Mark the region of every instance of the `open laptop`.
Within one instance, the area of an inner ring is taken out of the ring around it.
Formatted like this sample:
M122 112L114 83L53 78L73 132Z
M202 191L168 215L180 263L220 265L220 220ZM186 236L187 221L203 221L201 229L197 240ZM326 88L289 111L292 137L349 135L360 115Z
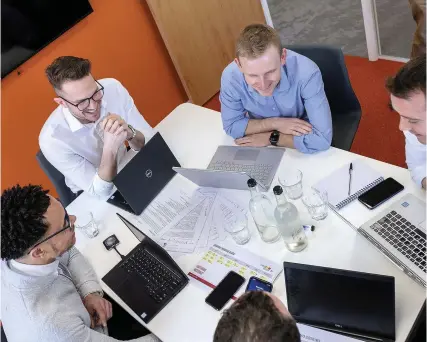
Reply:
M297 322L332 331L367 341L395 341L395 282L394 277L308 265L284 262L284 272L287 296L288 309Z
M118 190L106 201L122 209L137 215L141 213L176 174L171 168L180 165L162 137L160 133L156 133L147 143L114 178L113 182Z
M119 214L117 214L122 221L131 231L136 236L140 243L111 270L101 279L145 322L146 324L157 314L188 284L189 280L187 276L166 251L135 226Z
M263 191L268 190L279 166L285 149L281 148L269 148L265 147L261 148L251 147L229 146L219 146L215 154L209 164L207 170L201 169L174 168L174 170L195 183L200 186L245 190L247 189L247 180L251 178L255 178Z
M372 219L363 224L358 230L367 239L410 277L421 285L426 287L426 204L415 196L411 194L407 194L377 215Z

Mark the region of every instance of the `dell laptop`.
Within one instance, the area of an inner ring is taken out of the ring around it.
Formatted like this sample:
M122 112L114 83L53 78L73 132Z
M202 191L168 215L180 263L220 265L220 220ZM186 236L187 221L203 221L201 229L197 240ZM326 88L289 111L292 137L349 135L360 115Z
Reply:
M189 169L177 167L174 170L198 185L219 188L223 188L243 190L247 190L247 179L254 178L260 186L260 189L266 191L268 190L279 166L285 149L281 148L228 146L219 146L211 161L207 169Z
M136 236L140 243L111 270L101 279L146 323L150 322L190 281L187 276L166 251L135 226L119 214L117 214L122 221L131 231Z
M147 143L114 178L113 183L118 190L106 201L122 209L137 215L141 214L143 211L176 174L171 168L180 165L162 137L160 133L156 133Z
M394 277L351 271L315 266L284 262L284 272L287 296L288 310L297 322L361 339L365 341L395 341L395 282Z
M426 203L411 194L407 194L360 227L358 231L410 277L422 286L426 287Z

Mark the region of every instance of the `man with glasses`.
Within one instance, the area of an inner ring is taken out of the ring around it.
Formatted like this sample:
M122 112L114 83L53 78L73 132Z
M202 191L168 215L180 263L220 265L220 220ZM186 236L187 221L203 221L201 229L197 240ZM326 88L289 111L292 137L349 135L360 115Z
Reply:
M69 56L64 56L56 59L46 68L46 74L57 95L53 100L59 105L48 118L41 131L39 138L39 142L41 150L50 163L65 176L66 185L75 193L83 190L93 195L105 197L109 195L113 188L112 180L117 175L117 167L123 159L126 152L125 140L134 151L139 151L152 135L152 129L139 112L132 98L120 82L111 78L95 80L91 73L91 62L86 59Z
M41 341L45 342L62 341L74 342L87 341L112 342L117 340L108 336L107 321L112 317L112 304L104 298L99 282L93 269L75 247L74 216L68 215L61 203L51 196L39 186L30 185L22 187L18 185L4 191L1 198L1 259L2 321L7 339L11 342L16 341ZM155 342L159 340L152 334L133 341Z

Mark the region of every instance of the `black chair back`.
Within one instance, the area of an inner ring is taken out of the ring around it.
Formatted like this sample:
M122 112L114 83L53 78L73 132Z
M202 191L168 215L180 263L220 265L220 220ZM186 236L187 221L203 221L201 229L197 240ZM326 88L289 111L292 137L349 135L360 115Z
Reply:
M354 92L350 82L343 54L341 49L329 46L315 45L306 46L300 45L288 46L289 49L307 57L316 63L321 72L324 84L325 91L331 110L334 129L334 136L332 145L341 149L350 150L355 135L361 118L361 106Z
M63 174L58 171L46 158L40 150L36 155L36 158L40 166L45 173L53 184L58 194L62 204L66 207L78 196L72 192L68 187L65 182L65 178Z

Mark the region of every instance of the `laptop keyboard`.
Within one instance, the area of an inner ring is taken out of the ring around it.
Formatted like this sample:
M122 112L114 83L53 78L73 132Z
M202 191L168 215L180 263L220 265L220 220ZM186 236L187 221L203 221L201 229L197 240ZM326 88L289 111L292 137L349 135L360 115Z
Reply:
M151 253L145 249L139 249L128 259L119 266L123 268L130 274L137 274L142 279L143 287L148 294L158 303L160 303L174 293L179 290L182 278L167 267L156 257Z
M273 165L269 164L251 164L249 165L224 161L216 161L209 166L210 169L225 171L244 172L254 178L261 183L266 184L273 168Z
M372 225L370 227L401 253L407 257L412 262L422 271L426 273L426 238L425 234L404 218L395 211L392 211Z

